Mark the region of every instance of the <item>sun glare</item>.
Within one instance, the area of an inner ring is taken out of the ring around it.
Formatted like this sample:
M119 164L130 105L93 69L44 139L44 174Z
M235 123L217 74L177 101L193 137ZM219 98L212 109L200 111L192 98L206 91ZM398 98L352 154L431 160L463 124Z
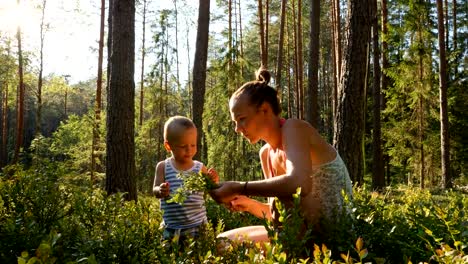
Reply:
M23 32L33 31L36 27L38 32L39 24L39 10L35 9L27 3L31 2L17 4L17 0L2 0L0 3L0 31L5 32L9 34L15 34L17 31L18 25Z

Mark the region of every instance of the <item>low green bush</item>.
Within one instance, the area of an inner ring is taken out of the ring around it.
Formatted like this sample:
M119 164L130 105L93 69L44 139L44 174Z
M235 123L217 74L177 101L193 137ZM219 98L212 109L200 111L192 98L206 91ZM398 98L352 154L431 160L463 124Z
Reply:
M25 170L17 166L5 168L0 175L0 263L364 263L415 263L422 262L455 263L467 263L468 228L468 199L466 194L453 190L432 192L428 190L404 187L389 188L383 193L372 192L365 187L355 188L352 206L352 218L344 225L352 228L335 228L336 232L328 234L329 239L323 244L318 241L310 240L307 232L298 237L298 228L303 222L297 207L287 211L278 203L280 214L285 227L280 235L274 234L272 224L243 213L231 212L208 198L206 205L210 223L197 240L190 240L181 245L172 241L163 241L160 226L162 219L158 198L141 194L137 202L125 202L122 194L108 196L103 190L76 180L77 175L71 176L59 164L44 164ZM222 231L242 226L264 224L272 235L271 243L262 245L245 242L237 244L223 244L215 237ZM296 204L300 196L296 195Z

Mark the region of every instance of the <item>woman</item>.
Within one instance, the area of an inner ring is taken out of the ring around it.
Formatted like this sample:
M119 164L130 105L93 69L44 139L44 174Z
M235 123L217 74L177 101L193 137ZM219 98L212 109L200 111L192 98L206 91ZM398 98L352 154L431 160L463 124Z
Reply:
M266 143L259 152L262 169L265 179L257 181L237 182L230 181L222 183L220 187L212 192L212 196L217 202L222 203L232 210L249 212L257 217L271 219L275 224L278 216L272 198L277 197L288 207L292 207L292 194L296 193L297 188L301 187L300 209L308 225L317 234L328 232L328 228L334 226L344 211L344 198L341 190L351 199L352 193L351 182L345 165L336 150L319 135L318 131L305 121L294 119L285 120L280 117L280 105L277 95L277 91L268 85L271 75L266 69L261 68L256 72L256 80L246 83L231 96L229 103L231 118L235 124L235 131L243 135L252 145L263 139ZM248 239L256 242L269 241L266 229L262 226L249 226L227 231L218 236L236 240ZM256 196L269 197L269 204L262 203L246 196Z

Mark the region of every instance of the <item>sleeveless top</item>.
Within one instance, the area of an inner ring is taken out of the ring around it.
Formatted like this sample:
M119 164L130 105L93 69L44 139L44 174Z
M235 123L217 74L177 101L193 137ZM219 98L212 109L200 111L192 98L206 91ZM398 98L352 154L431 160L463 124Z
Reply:
M166 228L179 229L183 229L192 228L200 225L203 223L207 222L206 209L204 205L203 192L192 192L182 204L174 203L167 203L166 201L172 198L172 194L176 192L176 190L182 186L183 180L178 177L179 172L184 173L184 171L177 170L174 166L171 158L165 159L165 181L169 183L170 191L170 196L161 199L161 209L163 212L163 221L162 225ZM194 161L193 167L186 171L192 171L198 173L201 169L203 165L200 161Z
M312 164L312 172L310 176L312 179L311 183L312 187L310 192L306 195L301 197L301 210L306 221L310 224L315 225L319 225L323 228L327 227L322 225L334 225L340 219L340 215L351 213L344 203L344 193L351 201L352 197L352 186L348 171L343 161L335 149L336 156L333 161L323 164L317 166ZM270 204L273 222L277 222L278 213L272 199L270 199ZM268 156L268 162L267 166L271 177L277 176L276 171L274 171L270 157ZM281 201L288 207L293 205L292 200L282 198ZM282 126L286 120L280 118L280 125ZM282 159L286 161L287 157L283 151Z

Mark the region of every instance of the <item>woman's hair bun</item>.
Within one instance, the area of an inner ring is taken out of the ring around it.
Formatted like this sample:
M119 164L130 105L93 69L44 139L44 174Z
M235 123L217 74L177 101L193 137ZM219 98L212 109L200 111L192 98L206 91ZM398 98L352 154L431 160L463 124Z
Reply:
M271 78L271 75L269 71L262 65L256 72L255 74L256 76L256 80L258 81L265 82L263 83L268 84Z

